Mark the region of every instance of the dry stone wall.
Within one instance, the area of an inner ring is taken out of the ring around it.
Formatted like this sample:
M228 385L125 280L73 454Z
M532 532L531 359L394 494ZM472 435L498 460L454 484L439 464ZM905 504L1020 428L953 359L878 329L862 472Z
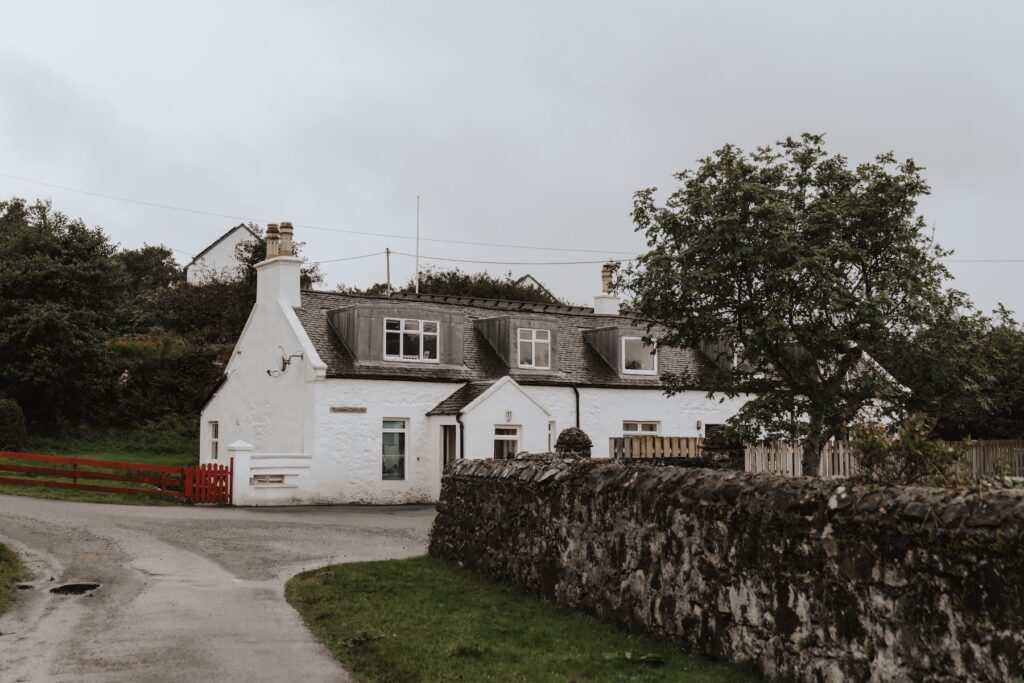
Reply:
M974 491L844 484L840 482L729 471L624 465L613 462L532 458L513 461L468 460L455 462L446 472L429 551L562 604L578 608L628 628L673 640L687 650L715 658L755 661L765 674L811 681L868 680L1009 680L1024 676L1024 490Z

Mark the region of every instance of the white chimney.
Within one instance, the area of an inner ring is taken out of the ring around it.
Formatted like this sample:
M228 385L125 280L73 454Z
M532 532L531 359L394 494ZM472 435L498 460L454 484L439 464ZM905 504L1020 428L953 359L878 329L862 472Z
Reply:
M620 298L612 292L612 276L614 267L612 263L607 263L602 268L602 294L594 296L594 314L601 315L618 316L620 313Z
M291 223L283 222L280 226L280 233L277 224L268 224L267 233L267 259L255 265L257 273L257 304L280 300L291 308L301 306L300 291L301 259L293 255L293 232Z

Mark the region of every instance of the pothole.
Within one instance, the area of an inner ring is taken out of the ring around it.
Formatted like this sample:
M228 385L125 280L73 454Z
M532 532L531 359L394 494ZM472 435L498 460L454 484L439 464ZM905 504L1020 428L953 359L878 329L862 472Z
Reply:
M98 588L100 584L96 583L71 583L61 585L50 589L50 593L62 595L79 595L88 593Z

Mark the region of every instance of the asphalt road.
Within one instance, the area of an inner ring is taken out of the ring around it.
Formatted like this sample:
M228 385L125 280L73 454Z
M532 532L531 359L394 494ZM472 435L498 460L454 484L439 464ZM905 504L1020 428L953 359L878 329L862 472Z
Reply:
M285 581L298 572L332 563L409 557L424 554L434 511L432 507L391 507L235 508L122 506L79 503L0 495L0 540L21 554L33 576L31 589L19 591L14 607L0 618L0 682L32 682L219 681L347 681L349 676L311 635L282 595ZM50 594L50 588L69 582L99 582L97 590L83 595Z

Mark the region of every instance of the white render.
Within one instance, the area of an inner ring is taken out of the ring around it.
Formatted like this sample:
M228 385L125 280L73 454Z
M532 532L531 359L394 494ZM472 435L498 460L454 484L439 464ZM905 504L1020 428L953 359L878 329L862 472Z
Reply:
M237 245L243 242L257 239L245 225L238 225L201 252L186 268L186 281L190 284L198 284L213 280L230 280L236 278L236 270L239 264L235 251Z
M707 397L703 391L688 391L666 398L653 379L650 388L578 388L579 399L571 386L521 385L506 375L454 415L427 416L434 407L464 385L460 382L383 379L327 378L327 369L294 311L300 304L299 278L301 258L282 256L257 264L257 300L225 370L225 381L201 412L200 462L213 463L211 421L219 424L217 463L234 458L234 504L239 505L281 505L330 503L401 504L437 501L443 465L442 425L454 425L458 431L456 457L492 458L495 427L514 426L520 428L518 451L541 452L549 450L549 435L577 425L593 439L593 457L609 457L609 438L622 435L622 421L658 421L662 436L701 436L707 424L722 423L736 412L743 401ZM384 420L406 420L405 480L385 482L382 475L382 428Z

